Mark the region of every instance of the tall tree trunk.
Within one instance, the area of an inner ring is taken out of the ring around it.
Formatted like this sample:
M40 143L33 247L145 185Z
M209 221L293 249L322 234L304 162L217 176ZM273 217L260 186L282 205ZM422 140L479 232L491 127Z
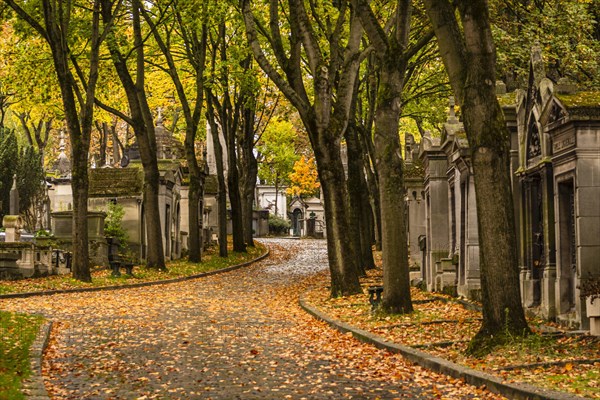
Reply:
M305 3L300 0L288 0L289 15L295 15L290 20L289 44L289 51L285 50L279 22L279 1L270 1L270 45L278 64L278 69L270 63L262 49L249 0L243 0L242 5L248 40L255 58L260 66L298 111L309 136L315 155L320 182L323 189L327 236L329 266L331 275L331 295L336 296L360 293L361 289L355 249L349 237L348 195L340 152L340 141L348 124L350 109L360 58L360 44L362 28L358 19L345 2L338 3L339 8L338 19L333 25L337 27L329 36L329 48L324 51L314 33L315 25L308 15ZM350 19L347 41L342 41L343 29L339 29ZM311 82L312 86L308 92L304 82ZM312 99L307 95L312 92Z
M85 282L91 282L91 274L89 264L89 257L87 221L88 207L88 190L89 186L88 175L88 164L89 138L87 141L79 135L74 135L70 133L71 143L71 158L72 162L71 179L71 184L73 196L73 214L72 239L73 247L72 268L73 278ZM77 117L76 113L67 118ZM69 130L69 122L67 122L67 129Z
M371 219L373 226L373 239L375 243L375 247L378 251L382 251L381 238L381 212L379 190L379 185L377 177L377 172L374 147L372 139L371 131L366 129L359 129L360 136L363 147L365 150L363 159L363 163L366 165L365 172L366 184L368 188L369 202L372 212Z
M255 117L254 106L244 108L243 129L240 148L241 150L243 178L242 181L242 210L244 225L244 236L246 245L250 246L254 246L253 235L253 209L258 171L258 164L254 152L254 137L255 133L254 126L254 121Z
M100 167L106 165L107 143L108 145L109 128L106 122L99 123L101 122L96 121L96 128L99 134L99 158L98 163Z
M237 252L245 252L246 250L243 228L242 211L242 205L240 191L240 183L237 162L237 154L236 147L235 132L231 131L227 134L228 169L227 179L228 181L228 190L231 209L232 232L233 250Z
M398 132L399 110L394 109L393 101L398 98L387 99L381 99L378 105L375 129L375 144L376 148L381 206L383 273L384 290L382 302L382 306L386 311L396 313L405 313L412 312L412 304L410 294L410 285L408 261L408 249L405 225L405 210L402 165ZM390 90L385 79L386 72L382 72L382 87L385 92Z
M68 5L61 1L42 1L44 26L12 0L5 0L12 9L47 41L51 49L55 71L58 79L67 125L67 129L71 142L72 174L72 189L74 202L72 235L73 247L72 269L74 278L83 281L90 282L91 278L89 266L89 258L87 222L87 204L88 192L87 159L89 150L91 131L93 123L94 97L98 75L99 49L102 39L100 33L99 5L97 1L93 3L89 61L89 73L87 77L87 82L83 82L84 91L78 86L70 69L69 61L72 54L68 46L68 32L70 18Z
M517 247L514 220L514 207L512 199L509 172L509 136L503 114L495 93L495 49L491 32L487 2L483 0L458 1L461 22L457 21L453 6L446 0L426 0L425 5L437 37L442 57L454 92L462 108L463 119L470 147L477 202L483 317L481 329L470 344L470 351L477 352L488 349L487 344L501 342L506 339L506 335L523 335L529 332L521 302L517 256Z
M398 128L401 111L400 103L408 61L412 53L416 52L420 47L408 48L411 16L411 0L399 0L396 6L392 30L387 37L366 0L355 0L365 30L375 49L375 55L380 71L380 80L377 97L375 120L375 152L380 195L384 293L381 306L387 311L394 313L407 313L413 311L410 293L410 283L408 259L408 243L406 234L403 171Z
M113 163L120 163L121 161L121 153L122 147L119 140L117 131L116 126L117 121L117 117L116 116L112 126L111 127L111 133L113 146Z
M136 77L135 82L129 71L126 60L118 47L114 33L110 33L107 41L113 64L125 91L131 114L131 118L117 112L114 115L118 115L132 126L139 148L144 174L143 194L147 241L146 264L148 268L166 269L163 245L163 233L161 228L158 196L159 188L159 175L153 117L147 102L144 80L144 47L142 37L140 19L140 11L141 3L137 0L133 0L131 11L136 55ZM111 0L102 0L102 14L105 24L111 23L113 16L112 4ZM165 240L170 240L170 236L166 234ZM166 226L169 222L165 221Z
M364 272L375 267L372 251L372 244L370 232L370 222L367 214L370 209L368 202L367 191L362 170L363 169L362 158L357 128L352 122L348 128L346 136L348 167L348 187L351 209L354 211L350 221L356 221L353 234L358 258L359 256L361 272ZM367 203L365 205L365 199L367 199Z
M326 226L327 232L328 254L331 276L331 293L333 297L351 295L362 291L358 278L360 273L353 241L348 232L351 232L348 202L348 195L343 166L340 155L340 141L330 139L325 135L321 134L318 138L320 141L314 150L319 178L323 191Z
M226 258L228 253L227 244L227 188L225 182L223 159L223 152L219 137L220 134L214 111L213 94L208 89L206 94L207 102L207 118L210 127L215 157L215 161L217 168L218 191L217 198L218 209L219 241L219 255Z
M195 138L197 129L197 125L193 124L186 126L185 151L190 175L189 196L188 206L189 212L189 261L198 263L202 260L203 232L202 214L204 207L204 183L207 174L197 161L195 151ZM206 164L206 159L202 161Z
M186 123L186 132L184 144L185 156L188 166L190 181L188 198L189 250L189 262L201 262L203 241L202 221L204 185L206 174L206 160L204 160L204 169L199 164L196 155L196 136L202 111L204 95L204 74L207 45L207 26L205 22L198 28L195 24L189 26L183 16L182 10L178 9L178 3L174 3L171 11L174 12L181 37L185 44L186 50L186 57L195 74L195 102L192 106L179 75L173 54L169 46L171 40L164 39L151 16L146 10L142 9L142 13L146 21L150 26L155 39L165 58L168 68L168 72L175 87ZM202 18L207 19L207 4L203 3ZM173 127L175 127L180 112L176 110L173 121ZM169 37L171 27L166 27L168 33L164 36Z
M357 255L359 271L361 275L366 275L366 265L368 261L363 259L363 255L361 239L361 226L360 211L361 201L360 170L361 166L359 160L360 156L356 144L356 136L357 134L355 125L351 121L345 134L347 155L347 184L349 199L349 210L350 228L349 235L353 243Z

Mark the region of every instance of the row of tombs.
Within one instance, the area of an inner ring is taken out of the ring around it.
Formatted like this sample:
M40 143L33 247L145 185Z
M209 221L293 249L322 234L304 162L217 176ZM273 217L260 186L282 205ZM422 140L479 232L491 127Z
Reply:
M53 176L48 177L47 191L41 228L51 232L52 236L34 237L30 234L20 234L22 224L16 210L18 206L11 205L10 215L6 215L3 222L6 233L0 233L0 279L15 279L69 272L69 255L72 248L72 214L71 205L73 201L70 162L66 154L65 136L61 134L58 160L52 170ZM147 226L144 209L144 173L135 143L129 150L127 161L119 167L93 165L89 171L88 232L90 266L108 266L110 247L104 230L108 202L117 204L122 208L123 216L120 224L127 237L126 250L117 250L135 261L145 260L148 246L146 234ZM158 204L164 254L166 260L180 259L187 254L189 231L189 176L183 160L184 146L164 127L160 113L156 127L159 180ZM208 246L215 240L218 229L218 204L217 199L218 187L216 175L206 175L204 187L204 195L200 217L202 221L204 246ZM253 230L257 236L268 234L268 210L260 209L253 212ZM15 187L11 192L11 201L19 196ZM229 232L231 222L227 221Z
M528 91L507 92L502 82L497 83L497 93L504 112L510 137L510 167L518 242L521 293L524 307L540 316L580 329L591 329L585 301L580 295L581 284L600 279L600 92L582 92L564 80L554 85L539 69L531 68ZM428 290L449 292L474 300L480 299L480 268L475 188L467 141L463 125L454 114L453 100L440 139L426 133L418 145L410 134L406 140L406 153L407 225L413 277L421 278Z

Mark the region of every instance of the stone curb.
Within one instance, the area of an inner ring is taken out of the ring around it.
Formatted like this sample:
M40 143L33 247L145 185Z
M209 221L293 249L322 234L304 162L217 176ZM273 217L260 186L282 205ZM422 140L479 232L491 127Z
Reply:
M48 343L52 325L52 321L46 321L41 326L34 341L30 347L29 357L31 373L30 377L23 381L21 390L27 399L34 400L49 400L50 398L45 387L42 375L42 361L43 353Z
M176 278L156 281L144 282L132 284L86 288L66 289L32 292L0 294L0 299L26 298L38 296L45 296L57 294L107 291L142 287L165 284L176 283L232 271L249 265L262 260L269 256L270 250L267 248L266 252L260 256L252 260L243 263L220 269L212 271Z
M306 303L303 295L299 300L300 306L307 312L316 318L325 322L342 333L351 333L356 339L373 345L378 348L387 350L393 353L398 353L414 363L438 373L444 374L457 379L462 379L467 383L479 387L484 386L493 393L502 395L510 399L525 400L575 400L584 398L563 392L554 391L523 383L507 383L498 377L460 365L413 348L387 341L381 337L332 318Z

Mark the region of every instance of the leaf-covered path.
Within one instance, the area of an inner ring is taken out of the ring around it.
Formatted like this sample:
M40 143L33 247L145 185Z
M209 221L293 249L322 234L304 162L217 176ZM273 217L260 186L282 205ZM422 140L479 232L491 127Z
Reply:
M320 279L328 267L324 241L268 240L272 255L261 263L233 272L181 283L115 291L57 295L15 300L0 300L0 309L41 313L55 322L49 348L44 359L44 377L51 396L58 399L178 399L183 398L216 399L290 398L297 399L384 398L498 398L490 393L414 366L399 357L358 342L349 336L338 333L304 313L297 304L298 295L315 279Z

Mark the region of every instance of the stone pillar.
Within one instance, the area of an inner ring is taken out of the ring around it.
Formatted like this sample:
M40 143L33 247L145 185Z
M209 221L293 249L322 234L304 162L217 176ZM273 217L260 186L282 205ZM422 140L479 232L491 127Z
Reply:
M543 210L544 214L543 218L544 222L544 253L545 265L544 263L541 279L541 310L544 318L553 319L556 317L555 289L556 281L556 263L555 218L554 200L553 179L552 167L550 165L544 169L542 176L542 192L544 205Z
M427 194L426 214L427 216L427 242L428 256L426 272L428 290L435 290L436 263L440 263L442 259L447 259L449 252L449 245L448 184L446 173L447 167L447 159L445 153L439 150L439 145L425 152L424 156L425 162L425 190Z
M405 179L407 207L408 236L409 246L409 253L411 264L411 272L414 266L416 272L417 266L422 267L421 256L421 251L419 243L419 237L426 234L426 217L423 181L422 177L412 177ZM418 277L412 274L410 279Z
M9 194L10 198L9 209L10 215L18 215L19 213L20 204L19 193L17 187L17 178L16 173L13 177L13 182L12 187Z
M575 197L576 201L575 208L576 217L577 277L582 281L600 277L600 268L598 268L600 257L600 208L597 203L600 196L600 149L600 129L596 130L589 130L577 133L577 145L581 147L577 155L576 190ZM588 314L585 309L585 299L581 299L578 289L576 297L576 309L581 328L585 329L589 328L589 319L583 316ZM595 149L594 153L587 151L587 149Z
M469 173L468 178L465 183L466 187L465 189L467 196L466 200L465 223L465 258L466 280L467 290L469 294L469 298L479 296L480 286L480 266L479 249L478 226L476 198L474 179L473 173Z

